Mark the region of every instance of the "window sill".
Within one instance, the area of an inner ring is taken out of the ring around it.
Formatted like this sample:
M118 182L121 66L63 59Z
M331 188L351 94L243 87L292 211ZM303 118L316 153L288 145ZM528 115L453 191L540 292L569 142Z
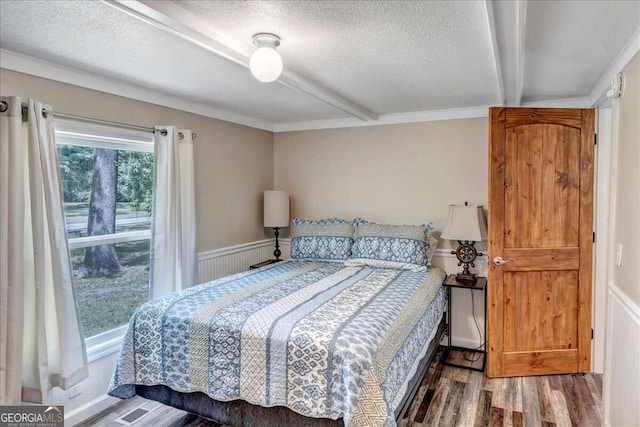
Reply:
M91 363L98 360L120 351L122 344L122 342L127 330L127 324L120 327L85 339L88 362Z

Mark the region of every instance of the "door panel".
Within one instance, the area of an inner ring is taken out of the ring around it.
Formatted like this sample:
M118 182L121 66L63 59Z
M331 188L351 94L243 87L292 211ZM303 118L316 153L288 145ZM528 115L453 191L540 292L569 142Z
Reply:
M579 269L579 247L572 248L561 247L557 248L539 248L534 249L524 248L512 248L503 250L503 258L513 260L506 264L502 267L504 271L539 271L542 267L546 270L575 270Z
M505 325L504 350L508 352L513 351L566 349L577 348L577 303L578 277L576 271L532 271L530 272L509 272L504 274L505 299L504 304L504 319Z
M505 184L505 248L542 247L559 247L566 246L577 247L578 243L579 179L580 131L573 128L554 125L525 125L509 128L506 133Z
M488 357L487 374L492 377L499 376L530 375L585 371L589 370L591 318L590 314L592 235L593 148L594 110L568 109L490 108L489 254L491 258L499 256L508 261L501 265L490 264L488 294Z
M560 374L579 371L577 362L578 356L578 349L572 349L570 350L551 350L535 352L513 352L505 353L504 358L505 365L509 366L508 376L527 376L532 375L532 373L549 375L552 374Z

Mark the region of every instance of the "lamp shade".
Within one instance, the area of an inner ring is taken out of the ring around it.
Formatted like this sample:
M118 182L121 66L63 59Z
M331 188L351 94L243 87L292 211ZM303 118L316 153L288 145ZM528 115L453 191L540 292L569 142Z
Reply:
M264 227L287 227L289 224L289 195L286 191L274 190L264 191Z
M450 205L447 224L441 236L444 239L452 240L475 241L484 241L487 237L487 228L482 205Z

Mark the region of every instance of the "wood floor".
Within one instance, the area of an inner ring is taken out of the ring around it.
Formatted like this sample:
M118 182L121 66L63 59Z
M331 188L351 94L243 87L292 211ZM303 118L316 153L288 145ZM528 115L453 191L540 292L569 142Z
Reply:
M481 373L439 364L440 352L435 358L405 418L398 427L444 426L602 426L602 377L597 374L583 374L488 379ZM118 427L124 426L117 419L141 406L152 411L130 425L138 427L146 426L161 427L219 427L219 424L198 416L138 397L121 402L75 426ZM460 351L452 354L450 361L469 365Z

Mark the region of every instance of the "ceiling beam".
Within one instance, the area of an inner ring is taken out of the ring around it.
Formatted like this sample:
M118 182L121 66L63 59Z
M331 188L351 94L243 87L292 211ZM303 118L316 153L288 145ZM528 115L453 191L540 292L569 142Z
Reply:
M105 3L142 21L203 48L223 58L248 69L251 46L245 43L238 43L228 39L213 29L203 20L174 4L167 1L144 2L136 0L101 0ZM302 93L363 121L377 120L377 114L334 92L317 86L291 73L284 71L276 82Z
M485 3L488 21L494 59L494 62L496 70L496 75L498 86L500 105L505 106L505 98L504 85L502 75L502 67L499 49L497 39L498 36L495 21L495 14L493 0L485 0Z
M525 43L526 19L526 12L527 0L518 0L516 4L517 6L517 40L516 75L516 92L515 105L520 107L522 100L522 96L524 81Z

